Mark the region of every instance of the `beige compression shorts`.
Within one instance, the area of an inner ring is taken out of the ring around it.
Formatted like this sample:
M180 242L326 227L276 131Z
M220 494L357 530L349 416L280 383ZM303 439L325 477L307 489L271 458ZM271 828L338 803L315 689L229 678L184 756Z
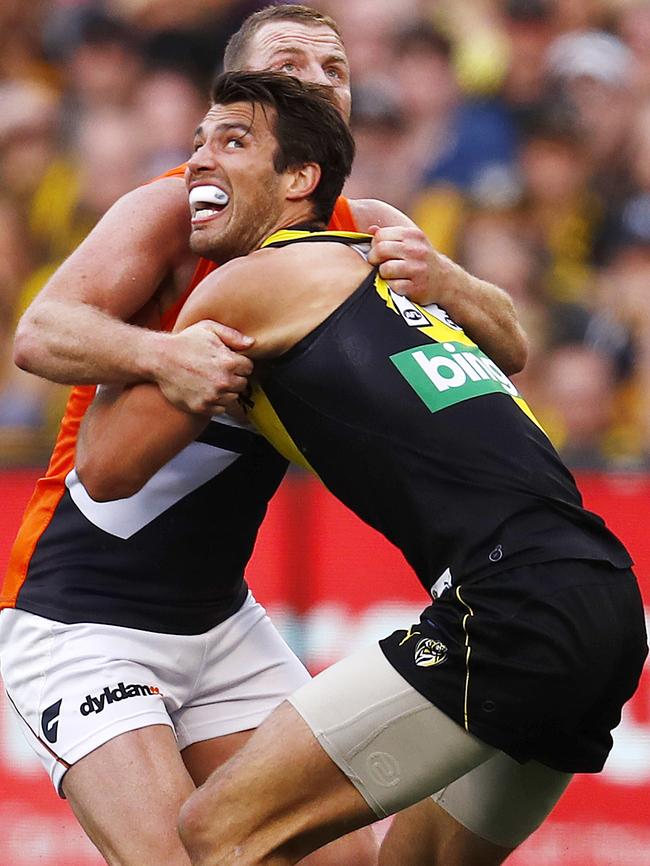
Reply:
M522 765L492 746L486 745L449 718L411 687L388 662L378 645L373 645L332 666L295 692L289 700L310 727L325 751L356 787L378 817L385 817L429 797L475 835L506 848L515 848L536 829L550 813L572 777L532 761Z

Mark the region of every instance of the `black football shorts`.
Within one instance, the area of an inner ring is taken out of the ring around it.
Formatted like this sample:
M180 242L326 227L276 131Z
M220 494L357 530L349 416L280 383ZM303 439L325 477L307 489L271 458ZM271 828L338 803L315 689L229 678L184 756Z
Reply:
M623 706L636 689L648 650L642 601L634 574L600 561L563 560L523 566L448 588L408 631L397 631L379 643L390 664L419 692L473 735L522 762L532 758L554 769L569 773L601 771L612 745L611 730L619 723Z

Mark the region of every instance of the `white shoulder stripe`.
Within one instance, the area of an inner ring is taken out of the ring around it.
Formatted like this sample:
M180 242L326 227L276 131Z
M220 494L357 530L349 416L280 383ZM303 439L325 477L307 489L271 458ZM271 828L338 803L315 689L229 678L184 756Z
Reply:
M99 503L90 497L73 468L66 478L65 483L75 504L88 520L103 531L123 539L129 538L187 495L227 468L241 455L199 442L193 442L161 468L138 492L129 498Z

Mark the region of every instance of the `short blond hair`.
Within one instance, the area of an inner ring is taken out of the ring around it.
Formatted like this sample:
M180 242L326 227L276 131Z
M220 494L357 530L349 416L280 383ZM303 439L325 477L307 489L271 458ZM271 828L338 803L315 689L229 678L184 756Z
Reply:
M240 71L245 68L251 43L255 35L262 26L270 22L281 21L292 21L315 26L328 26L341 40L341 34L337 24L331 17L305 5L287 3L268 6L250 15L228 42L224 54L223 66L225 71Z

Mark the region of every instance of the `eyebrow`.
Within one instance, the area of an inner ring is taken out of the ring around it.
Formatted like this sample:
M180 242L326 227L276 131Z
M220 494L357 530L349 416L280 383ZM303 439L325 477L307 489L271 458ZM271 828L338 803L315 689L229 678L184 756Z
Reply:
M246 125L240 122L233 122L229 123L225 122L216 125L215 129L220 132L239 131L242 133L242 137L247 134L251 133L252 124L250 125ZM202 123L194 130L194 137L200 136L204 135L204 128Z
M274 59L278 56L283 54L292 55L297 55L306 56L308 51L298 46L292 46L282 47L280 46L272 52L271 59ZM324 61L326 63L338 63L347 66L348 64L346 57L342 54L329 54Z

